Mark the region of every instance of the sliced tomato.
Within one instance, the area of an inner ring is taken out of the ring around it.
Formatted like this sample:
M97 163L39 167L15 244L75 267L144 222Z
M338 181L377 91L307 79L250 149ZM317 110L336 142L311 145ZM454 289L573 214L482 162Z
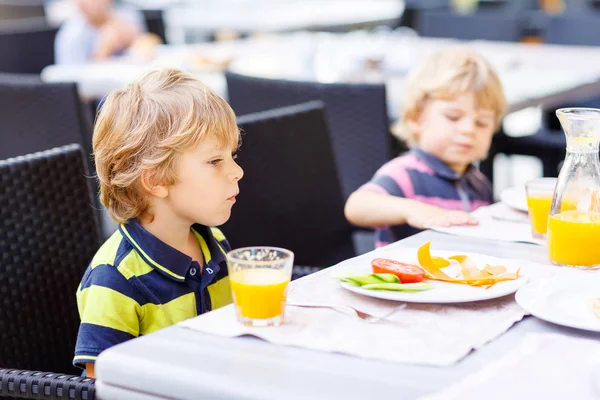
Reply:
M420 267L412 264L404 263L394 260L382 258L378 258L371 261L372 267L374 273L388 273L396 275L400 279L401 283L415 283L423 281L424 275L424 270Z

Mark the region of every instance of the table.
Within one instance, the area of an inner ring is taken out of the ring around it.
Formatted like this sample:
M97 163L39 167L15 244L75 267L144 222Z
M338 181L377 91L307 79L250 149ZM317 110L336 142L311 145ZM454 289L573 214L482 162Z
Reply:
M179 44L189 38L206 36L220 31L231 31L239 33L272 32L281 32L297 30L318 30L347 29L356 26L373 26L381 24L397 24L404 11L404 0L234 0L211 0L200 2L192 2L166 8L164 16L170 38Z
M175 326L112 348L101 354L96 365L98 395L102 400L119 399L199 398L222 399L314 399L318 398L337 399L416 399L424 395L433 393L474 372L502 355L511 348L528 332L551 332L577 337L600 339L600 335L556 326L527 316L497 339L471 354L452 367L442 368L407 365L366 360L343 355L274 345L249 337L231 339L209 335ZM433 240L439 250L456 250L484 253L494 256L523 259L548 264L545 247L521 243L499 242L446 235L429 230L395 243L393 246L417 247L428 240Z
M223 71L227 63L218 64L225 59L232 59L229 67L232 71L248 75L279 79L305 80L323 82L360 82L385 83L387 90L389 115L395 120L401 109L407 71L429 54L451 46L468 45L485 55L498 71L503 83L510 111L515 111L535 106L554 107L564 103L600 93L600 54L595 48L481 41L468 42L446 39L418 38L407 31L355 32L347 34L311 33L303 32L244 40L181 46L163 46L159 48L157 58L152 62L140 62L129 56L98 64L68 66L54 65L44 68L42 79L51 82L76 81L83 97L101 98L111 90L125 85L147 70L160 66L174 66L194 74L223 97L227 98L227 89ZM214 65L197 63L202 58L216 61ZM376 65L372 70L368 68L369 63Z

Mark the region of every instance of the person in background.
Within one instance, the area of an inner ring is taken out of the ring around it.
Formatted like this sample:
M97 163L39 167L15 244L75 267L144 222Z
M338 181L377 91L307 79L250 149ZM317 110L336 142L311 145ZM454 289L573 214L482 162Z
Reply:
M77 7L77 13L65 22L58 31L55 41L55 64L82 64L94 61L101 61L121 53L130 48L138 49L142 57L148 57L154 46L160 43L158 36L147 33L142 13L134 9L122 7L115 7L112 0L73 0Z
M479 222L468 213L493 201L492 187L486 177L472 164L486 158L493 135L498 129L506 109L506 102L499 76L486 60L476 52L464 47L455 47L433 55L411 73L407 80L401 119L395 134L401 139L407 142L411 150L407 153L388 162L379 169L371 180L356 191L348 198L345 208L346 219L353 224L376 229L377 239L376 246L382 246L433 226L474 225Z

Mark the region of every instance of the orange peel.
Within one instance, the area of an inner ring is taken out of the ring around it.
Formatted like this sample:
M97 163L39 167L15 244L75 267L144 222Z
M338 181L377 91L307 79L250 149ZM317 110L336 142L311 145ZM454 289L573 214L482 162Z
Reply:
M430 250L431 242L427 242L419 248L417 253L419 265L425 272L425 274L428 279L488 288L499 282L518 279L520 270L519 268L516 272L507 272L506 266L496 265L486 265L483 269L479 269L472 260L465 255L456 255L452 256L447 259L439 257L432 257ZM441 270L451 264L450 260L457 261L460 265L462 278L453 278Z

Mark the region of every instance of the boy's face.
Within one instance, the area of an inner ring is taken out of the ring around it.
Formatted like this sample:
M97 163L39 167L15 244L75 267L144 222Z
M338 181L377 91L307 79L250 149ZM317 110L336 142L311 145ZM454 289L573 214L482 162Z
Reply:
M178 182L168 187L168 195L166 199L172 212L183 221L194 223L199 223L206 226L218 226L223 224L229 219L232 207L235 202L235 197L239 192L238 181L243 177L243 170L234 160L234 153L238 148L221 148L216 138L207 138L197 147L182 154L177 161Z
M467 92L450 101L434 99L429 101L417 121L408 121L409 127L417 133L417 144L424 150L436 156L450 166L455 172L463 173L470 163L484 159L487 155L495 129L495 114L492 109L477 108L475 93Z
M101 23L105 20L109 13L111 9L113 1L111 0L75 0L75 2L81 11L91 23Z

